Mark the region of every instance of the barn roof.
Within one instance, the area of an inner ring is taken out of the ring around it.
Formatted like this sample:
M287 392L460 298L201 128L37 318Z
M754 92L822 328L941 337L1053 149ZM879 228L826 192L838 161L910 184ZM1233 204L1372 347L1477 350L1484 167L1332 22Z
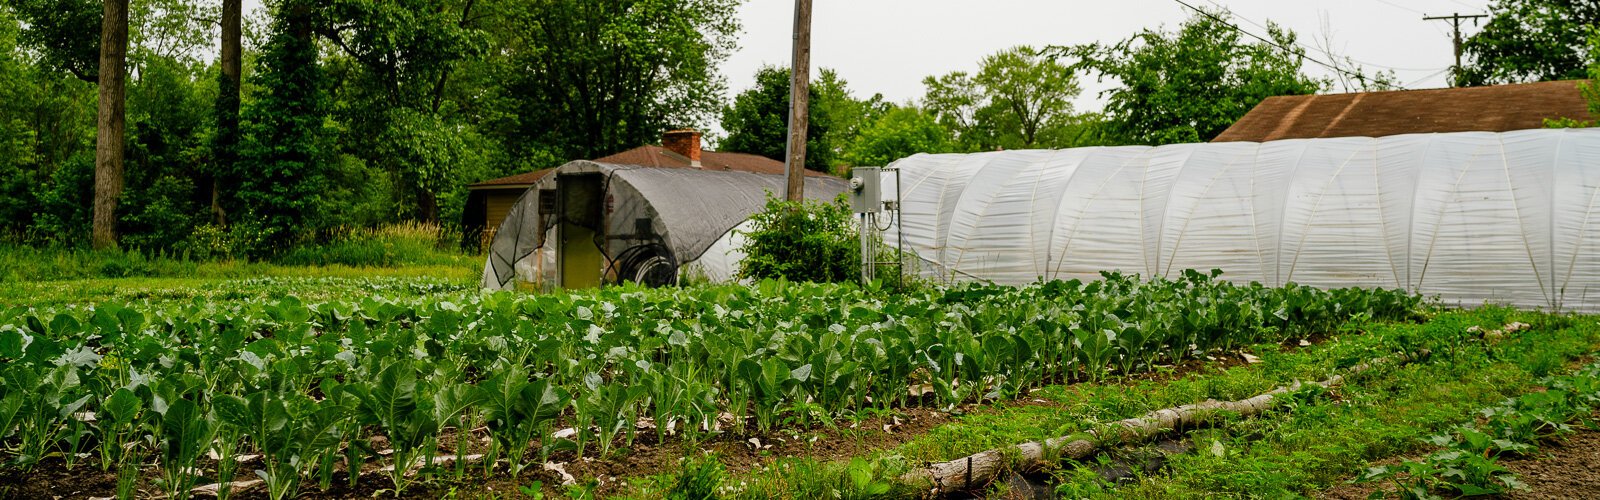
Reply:
M1215 138L1212 142L1262 142L1285 139L1347 137L1380 137L1405 134L1480 131L1498 132L1542 128L1544 119L1557 118L1591 119L1586 102L1576 87L1579 81L1555 81L1480 87L1272 97L1264 100L1228 129Z
M701 171L737 171L767 174L784 174L785 168L783 162L753 154L710 151L701 151ZM592 160L599 163L667 168L692 168L689 158L658 145L645 145ZM539 170L485 181L469 185L470 189L527 188L555 169ZM827 174L807 170L807 176L827 176Z

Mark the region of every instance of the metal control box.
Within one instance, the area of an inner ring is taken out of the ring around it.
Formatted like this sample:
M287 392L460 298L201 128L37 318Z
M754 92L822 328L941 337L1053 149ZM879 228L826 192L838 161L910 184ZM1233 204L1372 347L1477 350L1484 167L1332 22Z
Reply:
M851 170L850 200L853 213L878 213L882 208L881 185L881 167L858 167Z

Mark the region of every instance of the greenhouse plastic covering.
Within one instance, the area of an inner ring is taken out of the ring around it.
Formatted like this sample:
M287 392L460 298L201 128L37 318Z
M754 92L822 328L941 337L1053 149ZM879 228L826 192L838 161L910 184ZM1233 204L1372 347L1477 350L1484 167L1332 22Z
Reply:
M555 281L555 251L544 243L554 237L554 228L539 234L538 189L553 189L561 175L595 173L605 176L605 235L622 235L636 232L635 220L650 219L651 229L680 265L695 264L692 268L708 277L728 279L742 254L730 253L728 232L762 209L769 192L781 196L785 186L784 176L734 171L712 171L684 168L663 168L608 164L580 160L567 163L540 179L516 201L492 240L481 283L484 288L506 288L515 280L549 285ZM845 190L846 182L839 178L807 176L805 188L806 198L832 200ZM627 246L638 243L612 238L602 250L608 259L617 257ZM708 248L719 253L707 256Z
M911 156L890 165L901 169L904 245L918 257L912 267L928 278L1022 284L1041 279L1096 279L1104 269L1172 278L1186 269L1223 269L1225 279L1279 286L1291 282L1319 287L1393 287L1442 298L1447 304L1471 306L1488 302L1549 309L1595 311L1600 307L1600 128L1275 141L1264 143L1218 143ZM889 229L884 236L893 245L897 230Z

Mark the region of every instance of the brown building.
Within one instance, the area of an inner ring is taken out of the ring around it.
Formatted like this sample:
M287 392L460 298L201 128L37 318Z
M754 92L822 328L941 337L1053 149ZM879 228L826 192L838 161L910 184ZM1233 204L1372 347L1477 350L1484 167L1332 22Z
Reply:
M673 130L663 134L662 145L646 145L591 160L600 163L641 166L656 168L692 168L705 170L740 171L767 174L783 174L785 170L783 162L752 154L709 151L701 150L701 133L694 130ZM517 199L540 179L555 169L549 168L485 181L469 185L469 196L463 218L468 235L480 234L485 242L491 240L494 232L514 205ZM826 175L808 170L807 175Z
M1581 81L1555 81L1480 87L1272 97L1265 99L1212 142L1261 142L1284 139L1346 137L1379 137L1404 134L1479 131L1502 132L1516 130L1543 128L1545 119L1569 118L1592 121L1586 101L1576 87Z

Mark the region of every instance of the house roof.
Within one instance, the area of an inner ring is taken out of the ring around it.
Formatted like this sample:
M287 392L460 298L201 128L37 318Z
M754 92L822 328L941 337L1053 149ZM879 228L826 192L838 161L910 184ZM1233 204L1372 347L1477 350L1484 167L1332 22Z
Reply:
M711 151L701 151L701 171L738 171L782 175L786 171L783 162L753 154ZM599 163L666 168L692 168L688 158L658 145L645 145L592 160ZM544 169L481 182L469 185L469 189L489 189L524 188L530 186L555 169ZM828 176L827 174L807 170L807 176Z
M469 189L496 189L527 188L555 169L551 168L528 172L480 182L468 185Z
M1284 139L1344 137L1379 137L1403 134L1478 131L1504 132L1515 130L1543 128L1543 120L1550 118L1591 119L1586 102L1576 87L1579 81L1555 81L1481 87L1273 97L1265 99L1212 142L1261 142Z

